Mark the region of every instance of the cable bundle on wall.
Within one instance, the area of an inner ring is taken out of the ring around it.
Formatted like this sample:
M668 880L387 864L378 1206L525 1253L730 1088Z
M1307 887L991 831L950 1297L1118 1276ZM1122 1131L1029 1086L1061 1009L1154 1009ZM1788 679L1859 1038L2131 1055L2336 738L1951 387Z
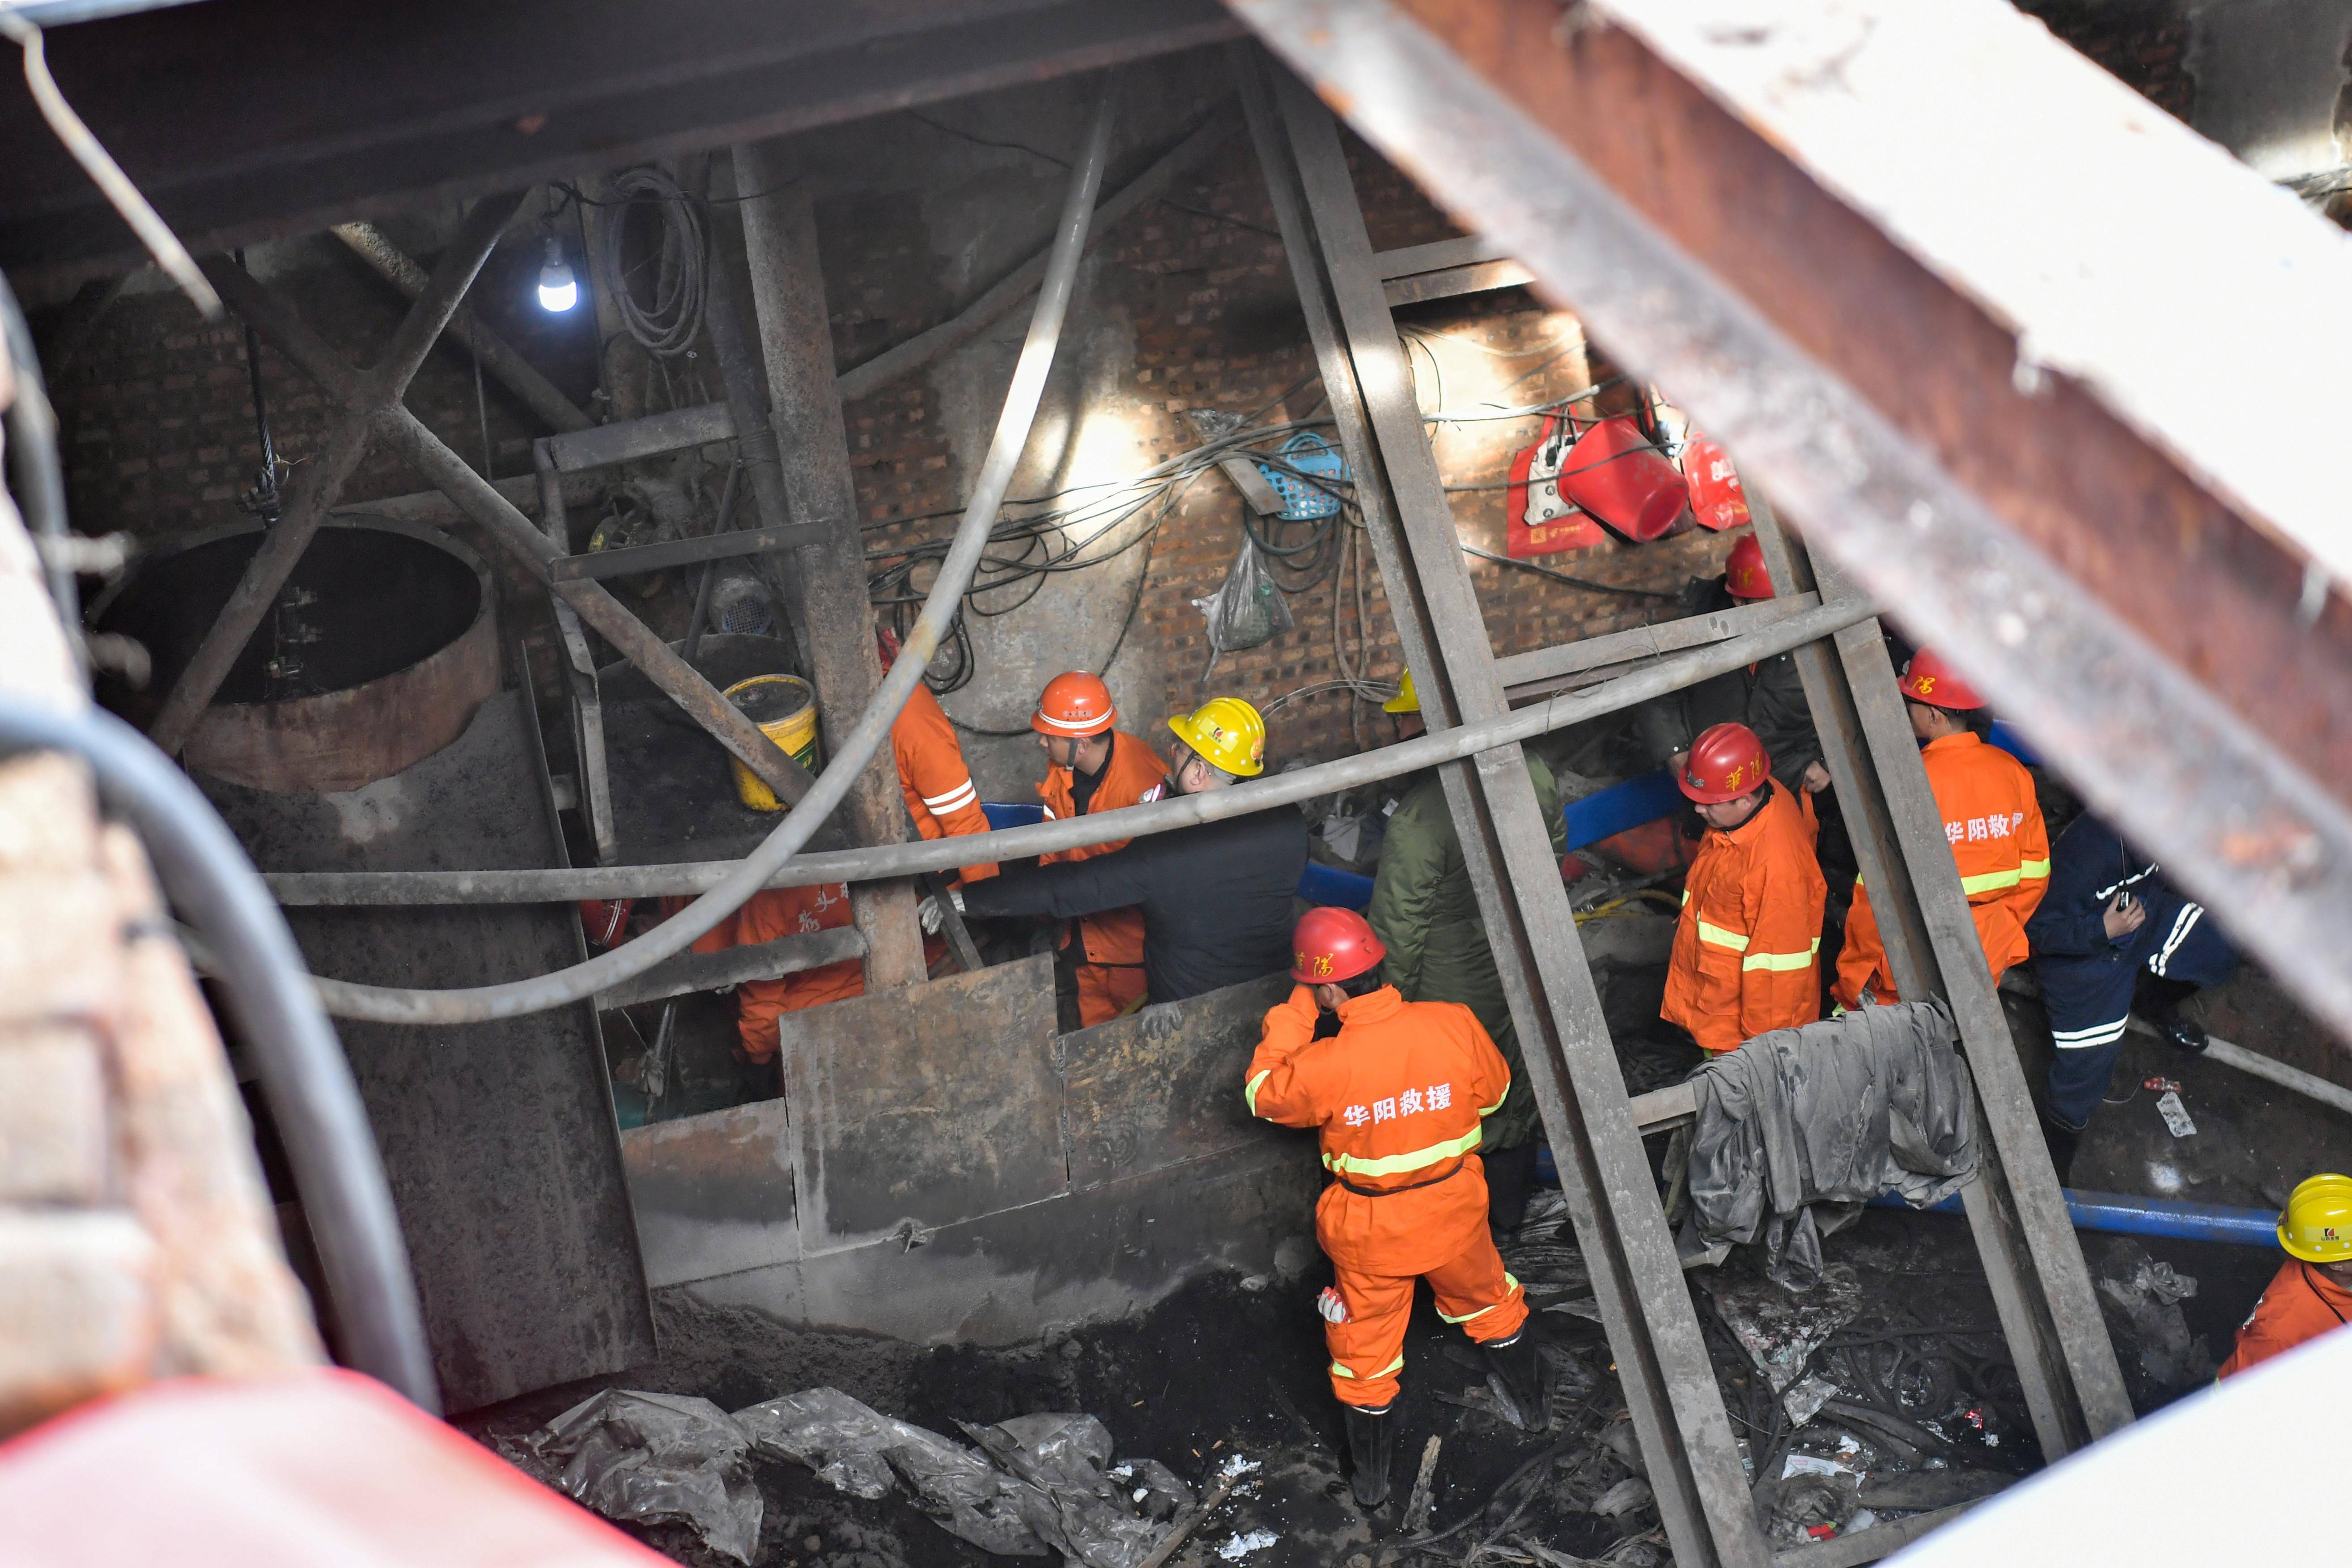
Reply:
M688 352L700 334L708 285L709 244L701 204L689 199L675 180L656 167L644 165L619 173L611 183L620 208L596 228L595 265L607 298L612 300L632 339L652 355L667 359ZM640 301L623 252L630 216L643 213L660 225L660 234L650 259L656 271L651 305Z

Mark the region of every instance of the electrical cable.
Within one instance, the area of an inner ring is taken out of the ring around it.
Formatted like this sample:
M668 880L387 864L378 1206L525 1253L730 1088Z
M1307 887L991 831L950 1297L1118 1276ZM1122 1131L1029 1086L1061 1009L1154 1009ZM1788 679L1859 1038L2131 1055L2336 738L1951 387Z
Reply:
M372 1131L341 1046L320 1005L283 914L228 828L188 777L137 731L100 709L61 711L0 697L0 752L60 752L79 757L90 766L102 799L141 836L169 900L204 939L232 1020L250 1051L302 1196L348 1362L436 1415L440 1404L406 1249Z
M990 538L990 529L1027 443L1068 310L1108 150L1118 72L1106 73L1083 150L1071 176L1037 303L979 480L927 600L898 658L809 794L751 854L731 867L719 885L646 934L584 963L530 979L458 990L372 986L325 979L314 981L326 1005L339 1016L388 1023L447 1024L514 1017L576 1003L635 976L684 949L749 900L823 826L883 743L956 614Z
M611 179L622 210L613 220L598 225L594 259L601 283L634 341L657 360L677 356L689 351L700 334L708 287L709 245L701 209L667 173L647 164L621 172ZM649 210L662 226L652 260L657 270L652 305L640 303L624 263L624 243L629 214Z

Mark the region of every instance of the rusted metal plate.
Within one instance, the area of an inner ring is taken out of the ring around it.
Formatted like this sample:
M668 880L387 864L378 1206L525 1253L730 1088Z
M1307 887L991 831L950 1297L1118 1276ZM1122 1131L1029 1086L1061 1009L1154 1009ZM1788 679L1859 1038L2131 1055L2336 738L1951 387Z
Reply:
M344 1022L340 1028L381 1147L415 1268L439 1376L449 1408L460 1410L648 1359L654 1351L650 1314L594 1013L585 1005L489 1025L421 1028ZM486 701L460 740L404 773L341 795L271 795L211 780L198 780L259 865L286 869L415 869L546 866L561 861L520 694L509 690ZM562 908L496 910L325 910L289 911L295 934L317 973L366 983L461 987L545 973L578 960L577 921Z
M1265 1011L1286 996L1293 982L1279 974L1176 1003L1160 1004L1061 1037L1064 1116L1071 1186L1081 1188L1265 1141L1268 1125L1250 1116L1242 1095L1246 1066L1257 1045Z
M790 1119L784 1100L772 1100L625 1130L620 1137L648 1285L656 1288L788 1262L800 1257Z
M778 1020L786 1089L798 1131L796 1185L804 1254L905 1230L908 1234L1053 1196L1068 1186L1061 1134L1062 1089L1053 1063L1055 1019L1050 954L786 1015Z

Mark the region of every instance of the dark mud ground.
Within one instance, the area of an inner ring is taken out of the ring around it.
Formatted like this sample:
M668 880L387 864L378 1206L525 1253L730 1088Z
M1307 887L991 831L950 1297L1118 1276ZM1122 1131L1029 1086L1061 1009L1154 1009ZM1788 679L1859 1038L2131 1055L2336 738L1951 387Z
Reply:
M1603 1518L1591 1505L1632 1472L1623 1404L1599 1327L1566 1310L1537 1311L1530 1322L1554 1352L1553 1430L1522 1435L1496 1416L1476 1359L1421 1295L1412 1326L1391 1504L1368 1518L1351 1503L1313 1298L1327 1278L1319 1264L1295 1283L1203 1277L1139 1318L1009 1349L929 1346L792 1328L744 1311L712 1310L678 1289L656 1297L662 1359L609 1379L546 1391L463 1419L462 1426L485 1439L525 1434L601 1385L699 1394L730 1411L782 1393L829 1384L887 1413L942 1432L1040 1410L1087 1410L1108 1424L1122 1458L1158 1458L1196 1485L1237 1453L1262 1467L1174 1556L1173 1568L1341 1568L1461 1562L1477 1542L1493 1542L1484 1562L1541 1562L1514 1541L1633 1568L1670 1561L1653 1506ZM1874 1209L1824 1243L1826 1260L1859 1290L1854 1318L1814 1363L1853 1397L1870 1378L1951 1412L1937 1457L1950 1466L2023 1474L2041 1461L1997 1333L1992 1301L1963 1219ZM2074 1170L2074 1186L2266 1208L2312 1170L2352 1168L2352 1122L2284 1090L2133 1036ZM2135 1404L2143 1413L2204 1386L2280 1258L2269 1249L2085 1234L2082 1239ZM901 1500L868 1502L836 1493L798 1466L754 1461L766 1507L759 1568L942 1568L1000 1562L948 1534ZM1710 1307L1709 1284L1754 1273L1738 1253L1721 1274L1692 1276L1735 1435L1769 1473L1787 1447L1884 1471L1909 1468L1862 1426L1822 1414L1792 1436ZM2217 1034L2307 1068L2343 1078L2317 1033L2258 976L2247 976L2201 1004ZM1400 1517L1426 1440L1443 1437L1423 1543L1410 1544ZM2157 1073L2179 1080L2198 1133L2173 1138L2139 1082ZM2011 999L2011 1021L2037 1089L2048 1041L2037 1006ZM633 1531L677 1561L716 1568L727 1563L677 1527ZM1571 1262L1563 1285L1521 1268L1534 1305L1556 1307L1590 1292ZM2178 1300L2145 1287L2157 1264L2197 1283ZM1263 1531L1273 1542L1244 1552L1236 1541ZM1926 1357L1898 1355L1888 1343L1927 1347Z

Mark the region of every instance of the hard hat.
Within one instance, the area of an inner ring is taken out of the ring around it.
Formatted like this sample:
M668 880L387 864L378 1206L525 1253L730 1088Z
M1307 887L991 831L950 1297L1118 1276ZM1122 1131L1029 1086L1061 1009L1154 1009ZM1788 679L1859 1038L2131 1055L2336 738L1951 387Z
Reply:
M1986 707L1986 700L1975 688L1958 676L1939 656L1925 648L1916 650L1906 668L1899 689L1907 699L1946 710L1969 710Z
M2293 1190L2276 1232L2281 1246L2294 1257L2311 1263L2335 1263L2352 1258L2352 1177L2325 1173L2305 1179Z
M1194 752L1220 771L1237 776L1255 776L1263 771L1266 726L1256 709L1240 699L1222 697L1209 700L1192 713L1168 720L1168 728Z
M1339 907L1317 907L1309 910L1297 921L1294 935L1294 979L1307 985L1339 983L1365 973L1384 960L1386 948L1365 918L1355 910Z
M1090 737L1112 729L1118 713L1108 687L1098 676L1084 671L1069 671L1055 677L1043 689L1032 720L1032 729L1042 734L1067 738Z
M1676 782L1685 796L1699 804L1720 804L1740 798L1763 785L1769 774L1769 761L1759 739L1752 730L1738 722L1723 722L1710 727L1695 740Z
M1409 669L1402 675L1397 694L1382 704L1382 711L1391 714L1420 713L1421 708L1412 675Z
M1725 577L1727 590L1733 597L1744 600L1768 599L1775 596L1776 590L1770 580L1760 545L1751 532L1740 538L1728 554Z

